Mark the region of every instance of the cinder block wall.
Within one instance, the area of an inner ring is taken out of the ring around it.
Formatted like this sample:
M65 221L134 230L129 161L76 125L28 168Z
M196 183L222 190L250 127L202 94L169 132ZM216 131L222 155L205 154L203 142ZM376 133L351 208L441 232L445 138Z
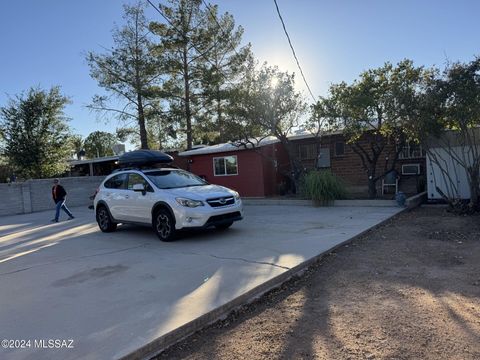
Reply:
M12 184L0 184L0 215L4 215L19 214L24 213L23 199L22 192L22 183L14 183Z
M10 215L34 212L39 211L53 209L54 205L51 195L51 189L53 185L53 179L35 179L20 183L0 184L0 215ZM67 192L67 205L71 207L78 206L88 206L91 202L89 196L93 194L104 178L103 176L95 176L93 177L88 176L84 177L61 178L60 182Z

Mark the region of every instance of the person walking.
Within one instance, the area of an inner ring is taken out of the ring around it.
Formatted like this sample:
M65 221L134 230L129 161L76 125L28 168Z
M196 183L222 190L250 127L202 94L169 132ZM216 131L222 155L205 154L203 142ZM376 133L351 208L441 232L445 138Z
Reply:
M54 184L52 188L52 197L56 205L56 209L55 218L50 221L54 222L58 222L59 220L60 211L62 208L69 217L68 220L70 220L74 218L73 214L70 211L65 204L66 200L66 196L67 194L63 186L59 184L59 179L55 178L53 182Z

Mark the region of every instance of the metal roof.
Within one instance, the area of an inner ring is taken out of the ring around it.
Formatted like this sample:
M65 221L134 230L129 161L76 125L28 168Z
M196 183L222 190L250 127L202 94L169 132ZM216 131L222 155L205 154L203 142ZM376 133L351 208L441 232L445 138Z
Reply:
M249 149L265 146L276 143L280 142L275 136L270 136L265 138L259 139L252 139L245 143L240 141L237 143L226 143L203 147L198 149L194 149L185 151L178 154L180 156L190 156L207 154L225 152L239 151ZM288 140L298 140L315 137L315 135L307 131L304 131L288 136ZM330 131L323 134L325 135L330 135L341 134L343 131Z
M80 165L94 163L98 163L112 161L117 161L119 158L118 154L114 156L110 156L95 158L91 159L77 160L70 160L69 162L71 166Z

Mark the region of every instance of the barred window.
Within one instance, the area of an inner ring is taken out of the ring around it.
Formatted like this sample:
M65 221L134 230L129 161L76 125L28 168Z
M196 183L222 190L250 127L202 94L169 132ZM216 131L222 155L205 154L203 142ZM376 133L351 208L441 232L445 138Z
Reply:
M298 156L300 160L304 160L315 159L317 158L317 145L315 144L301 144L299 145L298 146Z
M406 144L405 144L403 148L400 152L399 155L399 159L407 159L420 158L424 158L426 155L425 151L423 150L421 145L411 142Z

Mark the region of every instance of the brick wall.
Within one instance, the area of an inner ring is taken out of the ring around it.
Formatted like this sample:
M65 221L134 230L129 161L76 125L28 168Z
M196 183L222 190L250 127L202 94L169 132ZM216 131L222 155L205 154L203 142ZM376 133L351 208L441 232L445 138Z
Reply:
M335 155L335 143L345 141L341 134L322 136L321 143L321 148L330 148L331 164L330 170L345 182L350 194L355 195L366 195L368 191L368 180L366 171L363 167L360 157L353 150L351 146L345 143L343 155L339 156ZM417 194L417 185L419 176L400 175L399 190L409 194ZM420 164L421 176L425 176L425 158L419 158L417 159L406 159L398 160L396 167L397 172L401 175L402 164ZM377 169L377 176L382 174L384 170L385 158L391 147L382 153L378 162ZM316 141L312 137L294 141L296 145L305 144L311 144ZM306 168L313 168L315 163L315 159L305 159L302 162ZM380 179L377 183L377 193L381 195L381 186L382 182ZM367 139L363 139L363 147L368 149L369 145ZM394 153L390 150L391 157Z
M10 215L34 212L39 211L53 209L54 205L51 195L51 190L53 183L53 179L35 179L20 183L0 184L0 195L2 200L0 203L0 215ZM89 198L94 192L104 178L103 176L98 176L90 177L79 177L61 178L60 182L67 192L67 204L69 207L80 206L87 206L92 202Z
M271 196L286 192L283 186L281 184L283 180L278 171L282 162L282 154L278 152L278 144L276 144L272 146L267 146L259 148L257 151L261 153L262 161L263 165L264 193L265 196Z

